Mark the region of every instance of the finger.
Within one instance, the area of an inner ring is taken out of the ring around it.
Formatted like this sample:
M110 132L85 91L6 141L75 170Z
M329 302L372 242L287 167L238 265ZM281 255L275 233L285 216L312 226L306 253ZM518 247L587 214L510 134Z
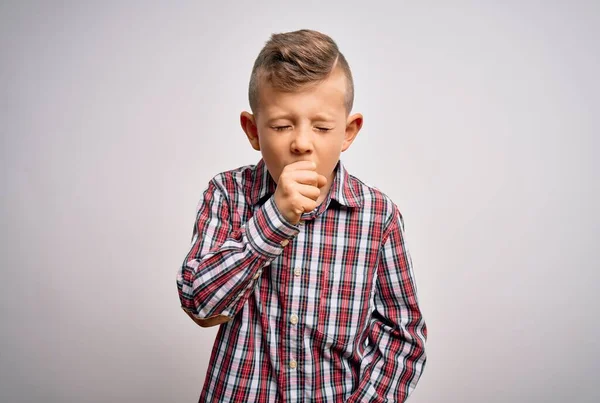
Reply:
M320 188L326 185L327 183L327 178L324 176L319 174L318 177L318 181L317 186Z
M308 198L303 198L301 206L302 206L304 212L310 212L314 210L317 206L317 204L315 200Z
M284 169L297 170L309 170L313 171L316 170L316 163L312 161L308 161L304 160L305 161L297 161L286 166Z
M313 186L318 187L319 179L319 175L315 171L299 170L291 173L290 176L295 182L299 183Z
M317 187L309 185L302 184L298 184L296 189L297 189L300 194L305 197L310 199L315 200L320 196L321 192Z

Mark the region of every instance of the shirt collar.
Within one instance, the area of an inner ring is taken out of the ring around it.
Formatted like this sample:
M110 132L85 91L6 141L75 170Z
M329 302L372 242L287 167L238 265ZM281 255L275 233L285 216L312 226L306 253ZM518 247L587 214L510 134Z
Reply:
M334 169L334 181L330 189L331 199L336 200L339 204L349 207L360 207L363 201L358 191L358 186L356 186L356 179L350 175L340 159ZM274 193L276 188L276 184L269 173L263 158L255 165L252 179L249 183L251 187L249 190L251 204L255 205L266 196Z

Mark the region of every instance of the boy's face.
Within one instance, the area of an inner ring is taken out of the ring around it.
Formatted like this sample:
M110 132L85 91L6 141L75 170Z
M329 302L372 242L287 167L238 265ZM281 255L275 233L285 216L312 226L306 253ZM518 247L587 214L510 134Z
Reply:
M341 153L349 147L362 126L362 115L358 114L348 116L345 106L346 79L341 69L337 69L325 80L294 92L283 92L275 89L267 83L261 83L259 93L259 110L253 115L244 111L241 116L241 123L254 149L259 150L271 175L276 182L285 166L298 161L308 160L316 163L317 171L328 179L328 188Z

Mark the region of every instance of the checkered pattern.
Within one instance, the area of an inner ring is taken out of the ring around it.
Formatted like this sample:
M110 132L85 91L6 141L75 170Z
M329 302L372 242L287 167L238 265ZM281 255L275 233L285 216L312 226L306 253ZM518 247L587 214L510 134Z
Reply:
M288 224L274 202L275 185L262 159L257 163L219 174L211 180L199 203L190 249L177 275L177 283L182 308L193 318L202 320L221 319L207 374L199 402L404 402L418 382L426 362L424 347L427 329L419 308L411 259L406 244L403 219L396 205L383 193L348 174L340 160L336 167L334 181L325 201L312 212L303 214L299 225Z

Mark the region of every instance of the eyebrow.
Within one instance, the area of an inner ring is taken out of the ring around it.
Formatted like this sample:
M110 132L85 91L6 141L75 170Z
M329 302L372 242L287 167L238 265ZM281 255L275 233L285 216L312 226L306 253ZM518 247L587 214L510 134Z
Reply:
M319 113L315 116L315 120L322 121L329 121L334 120L333 116L331 116L325 113Z
M293 115L289 114L283 114L279 115L275 115L274 117L269 118L269 122L272 122L278 120L293 120Z
M270 123L277 120L294 120L295 116L291 114L285 113L286 114L276 115L271 118L269 118L268 122ZM313 120L318 121L333 121L334 119L333 117L325 113L317 113L313 118Z

